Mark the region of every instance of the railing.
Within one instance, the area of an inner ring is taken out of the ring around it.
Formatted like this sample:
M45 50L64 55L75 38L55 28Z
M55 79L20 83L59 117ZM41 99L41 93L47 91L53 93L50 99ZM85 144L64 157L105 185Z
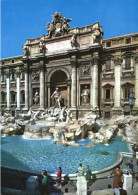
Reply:
M11 100L10 105L15 106L17 105L17 102L15 101L16 102L12 101Z
M121 104L122 106L127 105L129 105L129 99L128 98L125 98L121 99Z
M102 104L103 106L108 105L113 106L114 104L114 99L102 99Z
M114 75L114 69L104 69L103 72L103 77L109 76L113 77Z
M125 76L126 74L133 75L134 73L134 67L123 67L122 70L122 75Z

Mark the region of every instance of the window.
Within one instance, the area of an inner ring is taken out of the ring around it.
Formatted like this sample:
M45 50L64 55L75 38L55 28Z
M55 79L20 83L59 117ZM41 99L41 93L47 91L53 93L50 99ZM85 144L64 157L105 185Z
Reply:
M25 93L23 89L21 92L21 103L24 103L25 101Z
M15 111L12 111L12 116L15 116Z
M15 92L11 92L11 102L15 102L16 100L16 96Z
M105 118L110 118L110 112L105 112Z
M6 62L2 61L2 65L6 64L4 63Z
M125 88L125 97L123 98L128 99L129 98L130 90L132 89L128 88Z
M125 117L126 116L130 115L130 112L124 112Z
M14 63L14 60L12 60L12 63Z
M106 99L110 99L110 89L106 89Z
M5 80L5 73L3 71L1 74L1 82L4 82Z
M3 91L1 94L1 101L4 102L6 101L6 95Z
M24 80L25 78L25 73L23 72L21 72L21 80Z
M106 42L106 47L111 47L111 42Z
M21 97L22 102L25 102L25 94L23 93L22 92Z
M126 57L125 60L125 69L130 69L131 65L131 58L130 57Z
M13 72L15 71L11 72L11 80L15 80L15 72Z
M134 89L134 85L130 83L124 83L126 84L122 85L123 91L123 99L126 99L128 102L130 91L131 93Z
M129 39L126 39L126 44L132 43L131 42L131 38L127 38Z
M111 67L111 60L106 60L106 71L110 71Z

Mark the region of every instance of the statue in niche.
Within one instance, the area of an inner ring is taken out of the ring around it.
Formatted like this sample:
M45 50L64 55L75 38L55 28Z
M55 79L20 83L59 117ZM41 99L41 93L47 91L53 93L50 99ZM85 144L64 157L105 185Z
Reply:
M62 102L61 98L61 94L58 90L58 88L56 88L56 89L52 95L51 98L55 97L54 98L54 105L55 109L56 107L61 108L61 104Z
M87 76L90 75L90 66L88 65L86 65L82 67L81 75L83 76Z
M39 101L39 94L37 89L34 95L34 98L33 98L35 105L38 105Z
M39 47L39 53L45 53L45 49L46 51L45 47L44 42L41 38L40 40Z
M70 42L72 47L75 47L77 42L77 40L76 42L77 37L74 33L74 36L73 34Z
M35 72L33 72L32 76L32 80L37 81L39 80L39 74Z
M89 90L87 86L85 86L85 87L81 94L82 100L82 104L88 104L90 100L89 98L90 92L90 88Z

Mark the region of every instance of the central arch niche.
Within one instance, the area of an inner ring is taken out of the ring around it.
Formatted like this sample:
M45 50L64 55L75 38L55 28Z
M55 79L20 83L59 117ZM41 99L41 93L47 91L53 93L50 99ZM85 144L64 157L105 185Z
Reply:
M57 87L58 88L61 94L62 100L64 105L67 105L67 76L65 72L61 70L56 70L58 71L55 71L52 75L50 79L51 87L51 96ZM51 100L51 104L53 105L53 100Z

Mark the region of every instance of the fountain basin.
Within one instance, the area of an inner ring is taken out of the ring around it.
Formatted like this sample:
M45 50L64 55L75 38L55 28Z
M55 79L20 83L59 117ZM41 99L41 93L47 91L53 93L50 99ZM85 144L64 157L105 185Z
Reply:
M34 140L24 139L23 136L9 136L7 137L2 137L1 141L2 147L1 153L2 159L2 163L1 161L2 166L9 166L18 169L22 169L30 171L36 171L40 172L45 169L50 173L55 173L58 171L58 167L61 166L64 174L71 174L76 173L78 165L82 162L84 169L88 163L92 171L97 171L106 168L110 166L116 162L118 158L118 152L128 152L127 142L120 141L123 139L119 136L113 138L108 147L103 144L97 144L93 147L84 146L92 141L90 139L78 140L79 145L78 147L74 146L64 147L61 145L56 145L52 144L53 139L47 140Z

